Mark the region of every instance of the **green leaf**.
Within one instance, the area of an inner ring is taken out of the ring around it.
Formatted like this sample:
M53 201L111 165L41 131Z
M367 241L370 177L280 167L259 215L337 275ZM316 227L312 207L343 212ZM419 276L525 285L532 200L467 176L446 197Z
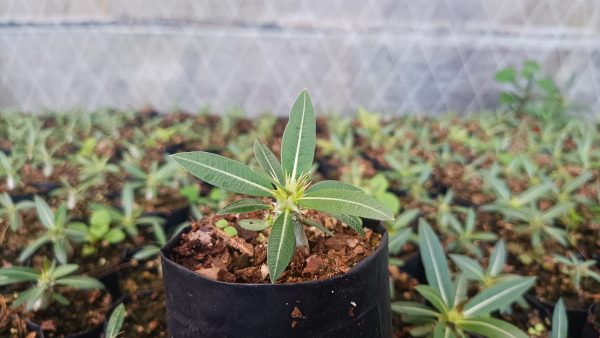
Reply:
M204 152L185 152L172 155L170 156L190 173L204 181L215 186L232 192L256 196L270 196L272 187L270 181L265 177L255 172L249 167L242 163L216 154Z
M479 281L483 281L485 278L485 274L483 269L479 263L475 260L469 257L462 255L451 254L450 257L467 279Z
M476 318L464 319L459 322L460 327L468 331L476 333L489 338L528 338L527 335L515 326L504 321L497 319L486 317L478 317Z
M254 231L262 231L269 227L269 223L264 220L258 219L243 219L245 220L240 220L238 223L239 226L247 230Z
M303 90L298 97L292 108L288 122L284 131L281 147L281 162L286 174L295 179L304 173L309 173L312 167L316 142L316 123L315 116L311 100L307 91Z
M257 141L255 141L254 146L254 151L255 157L261 168L275 180L281 184L285 184L285 180L282 167L276 157L269 148Z
M67 257L66 242L64 239L60 239L56 241L54 241L52 246L53 252L56 259L59 263L63 264L67 263Z
M11 267L9 268L4 268L0 269L0 285L6 285L20 282L29 281L33 281L37 280L39 276L38 272L34 269L29 267Z
M388 247L390 253L395 254L400 250L405 243L409 240L412 235L412 229L408 228L405 228L391 235L389 240Z
M364 234L362 219L358 217L354 216L336 213L327 213L331 216L335 218L348 226L361 235L365 235Z
M28 304L27 308L30 310L33 308L29 305L32 304L37 300L41 298L44 293L46 289L41 287L34 287L20 293L16 300L12 303L11 308L15 309L27 302Z
M437 310L444 314L448 312L449 308L446 303L442 298L439 291L428 285L417 285L415 288L419 294L432 304Z
M506 254L505 243L503 239L496 244L489 260L487 270L487 274L493 277L497 276L501 273L506 261Z
M307 189L306 192L312 192L320 190L338 189L343 190L348 190L353 191L364 192L363 190L357 187L340 181L330 180L324 180L326 181L321 181L314 184Z
M414 302L398 301L396 302L392 302L391 307L393 311L400 314L412 316L437 318L441 314L430 307Z
M56 302L57 301L60 304L64 306L66 306L70 303L68 299L61 294L57 293L54 293L52 296Z
M304 207L328 213L342 214L380 220L393 220L393 214L382 204L374 198L361 192L337 189L325 189L321 190L313 191L298 199L298 204Z
M36 195L34 198L38 217L41 223L48 229L54 228L55 224L54 214L44 199Z
M253 212L254 211L270 209L270 206L266 204L262 201L258 199L240 199L242 200L235 201L226 206L218 211L217 215L221 215L237 213Z
M161 249L153 245L148 245L143 247L137 252L133 255L133 258L139 260L143 260L154 257L159 254L160 250Z
M90 218L90 224L101 227L102 228L108 228L111 222L111 216L109 211L105 209L100 209L93 212Z
M79 267L77 264L65 264L59 266L55 268L53 274L52 274L54 279L58 279L66 276L71 274L76 271Z
M436 235L431 228L423 219L419 219L419 248L422 261L425 268L425 272L427 279L429 285L438 290L445 304L450 308L454 305L453 302L454 297L451 277L444 251L440 242Z
M465 317L473 317L481 315L486 315L493 311L503 308L511 304L517 300L532 286L535 281L535 277L525 277L521 278L513 278L499 283L482 291L468 301L463 308L463 313Z
M568 324L566 312L563 300L562 301L562 297L556 304L553 311L552 321L552 325L551 338L567 338L568 328Z
M551 188L551 186L547 184L541 184L530 188L524 192L517 196L517 200L520 205L524 205L528 203L532 202L538 199L548 192Z
M555 205L549 209L544 212L541 217L541 220L546 221L551 221L557 217L558 217L564 214L574 207L576 205L573 203L562 203Z
M495 74L495 78L497 82L504 83L510 83L514 81L515 79L515 69L511 67L509 67L499 71Z
M453 331L451 327L449 326L444 322L440 321L435 325L433 333L433 338L456 338L456 336Z
M23 262L26 260L33 254L42 246L49 242L51 240L45 235L43 235L29 244L23 250L20 254L19 257L19 262Z
M111 244L114 244L119 243L124 240L126 236L124 232L120 229L119 228L116 228L109 230L103 238Z
M275 283L277 279L285 269L291 260L295 249L295 237L293 219L292 215L288 210L278 216L273 223L272 230L269 236L267 252L267 262L271 283Z
M121 303L114 309L110 317L106 328L104 338L117 338L120 333L121 328L123 324L126 313L124 305Z
M78 289L103 289L104 285L99 281L97 279L85 276L74 276L70 277L61 278L56 280L56 284L64 285Z
M217 221L214 224L217 228L222 229L228 226L229 226L229 221L228 221L225 219L221 219Z

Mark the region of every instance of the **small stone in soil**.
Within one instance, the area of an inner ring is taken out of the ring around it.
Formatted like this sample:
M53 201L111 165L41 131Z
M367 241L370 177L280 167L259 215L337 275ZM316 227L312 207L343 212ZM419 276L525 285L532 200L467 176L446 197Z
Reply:
M297 306L295 306L291 314L291 317L295 319L301 319L303 316L301 312Z

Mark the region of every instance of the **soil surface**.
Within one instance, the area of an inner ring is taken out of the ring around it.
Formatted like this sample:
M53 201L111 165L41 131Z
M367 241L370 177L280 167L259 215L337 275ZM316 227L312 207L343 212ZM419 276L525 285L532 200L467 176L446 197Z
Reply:
M192 230L182 235L179 245L175 247L171 258L176 262L209 278L232 283L268 283L268 269L266 264L268 229L261 233L247 231L236 225L241 218L262 218L264 212L255 212L240 216L230 215L224 217L210 216L192 224ZM310 253L306 254L297 249L291 263L278 280L279 283L292 283L325 279L344 274L359 262L377 249L382 236L367 228L363 237L332 217L313 212L308 216L334 232L335 236L327 236L319 230L305 227L310 247ZM220 219L225 219L238 230L238 237L229 237L213 225Z

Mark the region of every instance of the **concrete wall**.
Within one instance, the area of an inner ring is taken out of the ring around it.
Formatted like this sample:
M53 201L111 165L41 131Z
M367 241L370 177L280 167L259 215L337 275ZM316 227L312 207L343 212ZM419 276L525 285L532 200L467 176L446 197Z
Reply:
M164 110L179 107L193 111L208 105L219 113L231 107L244 107L251 115L267 110L284 115L299 89L307 87L321 110L352 113L358 106L393 114L453 111L462 112L495 107L498 88L492 79L495 70L508 65L518 65L528 57L539 61L562 84L572 75L577 76L570 93L573 99L593 112L600 111L600 0L202 0L0 0L0 107L33 111L48 109L95 109L99 107L138 108L148 104Z

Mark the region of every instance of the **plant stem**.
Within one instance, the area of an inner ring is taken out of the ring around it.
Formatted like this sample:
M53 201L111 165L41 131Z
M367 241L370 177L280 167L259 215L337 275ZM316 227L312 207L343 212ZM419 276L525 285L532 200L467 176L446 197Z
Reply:
M296 221L295 223L294 221L294 227L296 242L296 248L297 248L304 251L304 253L308 254L310 252L308 240L304 230L304 225L300 222Z

